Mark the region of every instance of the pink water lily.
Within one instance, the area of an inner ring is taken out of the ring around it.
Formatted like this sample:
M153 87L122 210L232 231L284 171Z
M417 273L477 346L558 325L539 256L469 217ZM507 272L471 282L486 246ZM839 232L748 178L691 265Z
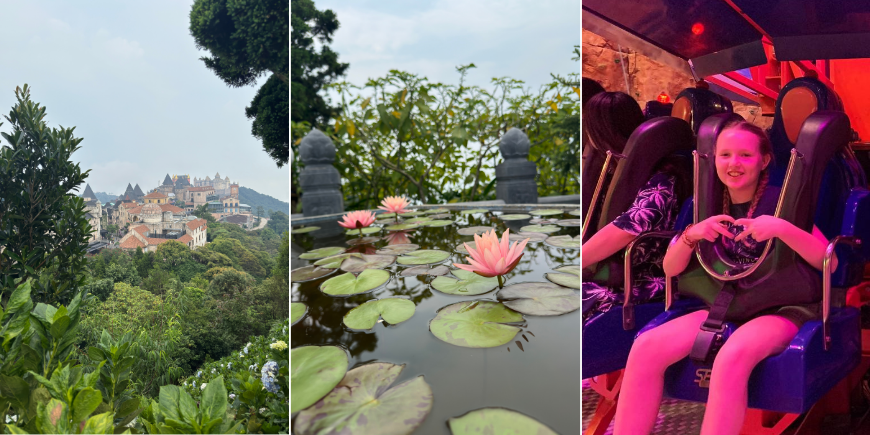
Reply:
M343 221L338 222L340 226L350 229L360 229L360 235L362 235L362 229L371 225L375 220L375 215L370 211L360 210L351 212L343 216Z
M409 205L409 201L404 197L386 197L382 202L383 206L378 206L378 208L384 210L389 213L403 213L407 211L406 209Z
M467 243L463 245L471 256L466 258L470 264L453 263L455 267L486 277L498 277L500 289L503 284L502 276L510 272L516 267L523 255L523 251L530 238L510 244L509 239L509 230L505 230L500 241L494 229L481 235L474 234L476 248L469 247Z

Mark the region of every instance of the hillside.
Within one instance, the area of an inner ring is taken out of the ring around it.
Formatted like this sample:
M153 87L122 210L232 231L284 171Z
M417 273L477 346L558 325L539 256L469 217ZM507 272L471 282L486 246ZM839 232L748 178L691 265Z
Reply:
M108 202L114 201L118 196L118 194L109 194L105 192L95 192L94 194L97 198L102 204L106 204Z
M239 188L239 203L250 205L253 214L257 215L257 206L263 206L264 217L268 217L268 210L280 211L288 215L289 215L289 203L278 200L268 195L258 193L252 189L241 186Z

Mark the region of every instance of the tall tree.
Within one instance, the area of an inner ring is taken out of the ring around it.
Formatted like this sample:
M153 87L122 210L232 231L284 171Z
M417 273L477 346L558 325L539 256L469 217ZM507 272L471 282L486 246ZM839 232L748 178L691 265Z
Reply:
M208 50L212 56L200 58L207 66L230 87L238 87L255 84L258 78L271 74L245 111L247 117L252 120L252 134L262 141L264 149L280 168L287 163L289 156L289 131L288 124L289 94L288 81L289 59L288 41L289 35L288 10L286 1L266 0L241 2L232 0L195 0L190 13L190 31L195 40L197 48Z

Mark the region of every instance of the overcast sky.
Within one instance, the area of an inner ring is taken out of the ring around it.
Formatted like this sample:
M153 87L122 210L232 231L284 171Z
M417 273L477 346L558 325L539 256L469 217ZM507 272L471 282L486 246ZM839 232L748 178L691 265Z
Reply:
M84 139L73 158L91 172L87 181L94 191L122 194L128 183L139 184L145 192L155 187L168 174L184 173L201 178L219 173L242 185L284 201L289 201L289 170L287 165L279 170L250 132L251 123L243 113L259 87L229 88L198 59L208 53L197 50L188 29L191 0L105 1L57 1L35 0L24 2L4 1L2 11L0 65L0 113L7 114L15 102L14 88L27 82L31 87L32 99L46 106L49 126L76 126L75 135ZM8 122L3 119L2 131L9 132Z

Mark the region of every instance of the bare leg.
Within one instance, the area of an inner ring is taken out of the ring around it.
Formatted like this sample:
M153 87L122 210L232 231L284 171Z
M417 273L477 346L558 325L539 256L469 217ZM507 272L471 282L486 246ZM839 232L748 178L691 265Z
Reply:
M751 320L737 329L725 343L714 361L710 382L710 391L702 427L701 434L739 434L747 407L749 377L754 367L766 357L782 352L798 332L798 327L781 316L767 315Z
M668 367L688 355L701 325L707 316L708 311L702 310L677 318L643 334L634 342L628 360L623 380L616 413L614 434L640 435L650 433L655 423L661 401L665 372Z

